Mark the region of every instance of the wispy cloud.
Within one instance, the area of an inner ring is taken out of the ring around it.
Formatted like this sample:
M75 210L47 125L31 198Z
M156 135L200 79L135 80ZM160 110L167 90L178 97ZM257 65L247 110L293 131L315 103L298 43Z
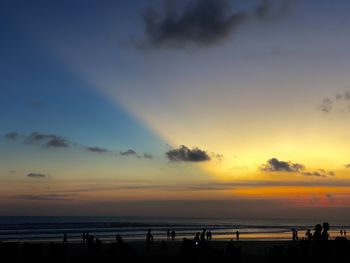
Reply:
M105 148L95 147L85 147L86 150L91 152L98 153L107 153L111 152L111 151Z
M73 196L72 195L58 194L49 194L35 195L31 195L27 194L29 195L17 195L13 197L16 199L20 199L30 201L63 201L74 200Z
M32 173L28 173L27 176L27 177L32 178L46 178L47 176L46 174L40 173L30 172Z
M15 140L19 137L19 134L16 132L11 132L4 135L4 137L8 139Z
M71 144L72 143L68 140L64 138L54 134L44 134L37 132L32 132L27 138L26 136L25 142L30 143L38 143L43 142L46 146L51 147L69 147Z
M127 151L122 151L118 153L123 156L133 155L137 155L137 152L136 151L132 149L128 149Z

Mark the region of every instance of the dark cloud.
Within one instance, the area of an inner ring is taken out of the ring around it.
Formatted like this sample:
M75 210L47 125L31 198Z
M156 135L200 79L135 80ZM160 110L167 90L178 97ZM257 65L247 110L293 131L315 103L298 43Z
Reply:
M136 155L137 153L137 152L131 149L130 149L126 151L123 151L119 152L119 154L124 156L131 155Z
M104 148L96 147L85 147L86 150L91 152L98 153L107 153L111 151L109 150Z
M49 147L69 147L71 143L66 139L62 137L52 134L42 134L37 132L33 132L27 137L25 141L28 143L32 143L43 142Z
M350 162L349 164L345 164L344 167L346 168L350 168Z
M28 172L27 177L34 178L45 178L48 176L46 174L38 173L29 173Z
M264 171L273 172L281 171L286 172L291 172L298 173L305 169L305 166L301 164L288 162L284 161L280 161L276 158L271 158L271 159L267 161L267 163L262 165L260 168L260 170Z
M306 167L302 164L283 161L279 161L277 158L273 158L269 160L268 160L266 164L261 165L260 169L261 171L270 172L286 172L297 173L306 176L322 177L326 177L335 176L335 173L332 171L327 171L323 169L320 169L316 171L304 171Z
M234 11L231 7L229 0L197 0L195 1L187 1L185 5L176 5L174 1L168 1L164 12L160 13L157 9L150 7L144 12L143 17L145 27L146 41L140 46L154 48L185 48L189 46L195 46L200 47L216 45L228 40L235 31L248 20L255 19L264 20L274 20L285 15L291 2L290 0L280 1L263 0L256 6L249 10Z
M346 91L342 93L338 93L336 96L336 100L341 101L349 101L350 99L350 92L348 91Z
M4 135L4 137L8 139L15 140L19 137L19 134L16 132L11 132Z
M166 154L167 158L171 161L175 161L196 162L207 161L211 160L211 158L206 151L200 149L196 147L192 149L190 149L183 145L179 147L180 148L169 150Z

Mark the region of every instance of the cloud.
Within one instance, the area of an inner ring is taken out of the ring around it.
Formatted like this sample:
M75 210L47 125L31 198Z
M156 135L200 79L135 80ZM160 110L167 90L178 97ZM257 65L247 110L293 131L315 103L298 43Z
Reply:
M283 161L280 161L276 158L272 158L268 160L266 164L263 164L260 168L260 170L264 171L273 172L281 171L286 172L291 172L298 173L305 169L304 165L296 163L287 162Z
M86 150L91 152L98 153L107 153L111 151L109 150L104 148L96 147L85 147Z
M21 199L31 201L62 201L73 200L73 198L71 198L71 195L53 194L46 194L42 195L17 195L13 198L17 199Z
M207 161L211 160L211 158L206 151L200 149L196 147L192 149L190 149L187 147L183 145L182 144L179 148L170 150L166 153L167 158L171 161L175 161L196 162Z
M349 164L345 164L344 167L346 168L350 168L350 162Z
M328 171L330 172L325 171L322 169L318 170L320 171L310 172L303 172L302 175L307 176L324 177L334 176L336 174L332 171Z
M123 151L119 152L119 154L124 156L131 155L136 155L137 153L137 152L131 149L130 149L126 151Z
M305 176L312 177L310 176L319 177L326 177L335 176L335 173L332 171L327 171L323 169L319 169L316 171L305 171L305 166L302 164L283 161L280 161L276 158L272 158L268 160L266 164L261 165L259 169L262 171L269 172L284 172L297 173Z
M291 1L280 1L262 0L259 4L248 10L235 11L231 8L230 1L226 0L197 0L195 1L189 1L184 5L175 5L175 1L168 1L164 12L160 13L157 9L150 7L144 12L143 17L145 28L146 39L141 46L151 48L185 48L190 46L205 47L216 45L229 40L233 33L243 25L247 21L254 19L263 20L263 21L270 20L272 21L285 16Z
M322 111L326 113L332 112L331 111L333 107L333 101L331 99L327 98L325 98L319 106L318 108Z
M32 178L45 178L48 176L46 174L38 173L29 173L28 172L27 177Z
M52 134L42 134L37 132L33 132L27 137L25 141L28 143L32 143L43 142L49 147L69 147L71 143L66 139L62 137Z
M143 157L147 159L151 159L154 157L152 155L148 153L144 153L143 156Z
M335 95L329 98L327 98L323 99L323 100L317 108L323 112L328 113L333 111L333 109L337 109L337 110L342 112L347 111L345 112L350 112L350 92L348 91L343 91L345 92L335 94Z
M19 136L20 135L16 132L11 132L6 134L3 136L7 139L16 140Z

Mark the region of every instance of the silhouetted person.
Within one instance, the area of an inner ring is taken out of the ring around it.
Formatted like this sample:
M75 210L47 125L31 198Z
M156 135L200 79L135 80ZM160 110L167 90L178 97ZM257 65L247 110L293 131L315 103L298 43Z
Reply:
M340 236L343 236L343 230L340 230Z
M203 229L203 230L200 235L200 240L203 244L206 240L206 237L205 239L206 235L206 229Z
M343 230L344 237L346 237L346 230Z
M65 232L63 236L63 243L66 244L68 242L67 233Z
M171 240L173 240L174 241L176 236L176 232L174 230L172 231L171 232Z
M322 228L321 224L317 224L315 227L313 236L313 240L316 241L322 240Z
M171 240L170 239L171 233L170 235L170 230L167 230L167 240Z
M208 230L206 234L207 240L207 241L211 241L212 239L212 234L210 230Z
M82 236L82 240L84 244L86 240L86 235L84 231L83 233Z
M148 248L150 247L150 246L153 242L154 241L153 236L151 233L151 229L149 229L147 234L146 236L146 240Z
M323 225L323 230L321 236L322 234L322 240L326 240L327 241L329 237L328 231L329 229L330 228L328 223L326 222L324 222Z
M240 233L237 229L236 234L236 239L238 242L240 234Z
M195 245L199 245L200 241L200 232L197 232L193 240Z

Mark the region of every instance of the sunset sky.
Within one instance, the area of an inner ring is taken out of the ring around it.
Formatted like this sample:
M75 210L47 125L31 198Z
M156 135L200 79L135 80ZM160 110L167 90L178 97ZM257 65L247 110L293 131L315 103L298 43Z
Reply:
M0 123L0 215L113 215L274 218L294 217L299 218L321 217L350 218L350 107L350 2L345 0L328 1L324 0L222 0L168 1L162 0L100 1L38 0L30 1L4 0L0 9Z

